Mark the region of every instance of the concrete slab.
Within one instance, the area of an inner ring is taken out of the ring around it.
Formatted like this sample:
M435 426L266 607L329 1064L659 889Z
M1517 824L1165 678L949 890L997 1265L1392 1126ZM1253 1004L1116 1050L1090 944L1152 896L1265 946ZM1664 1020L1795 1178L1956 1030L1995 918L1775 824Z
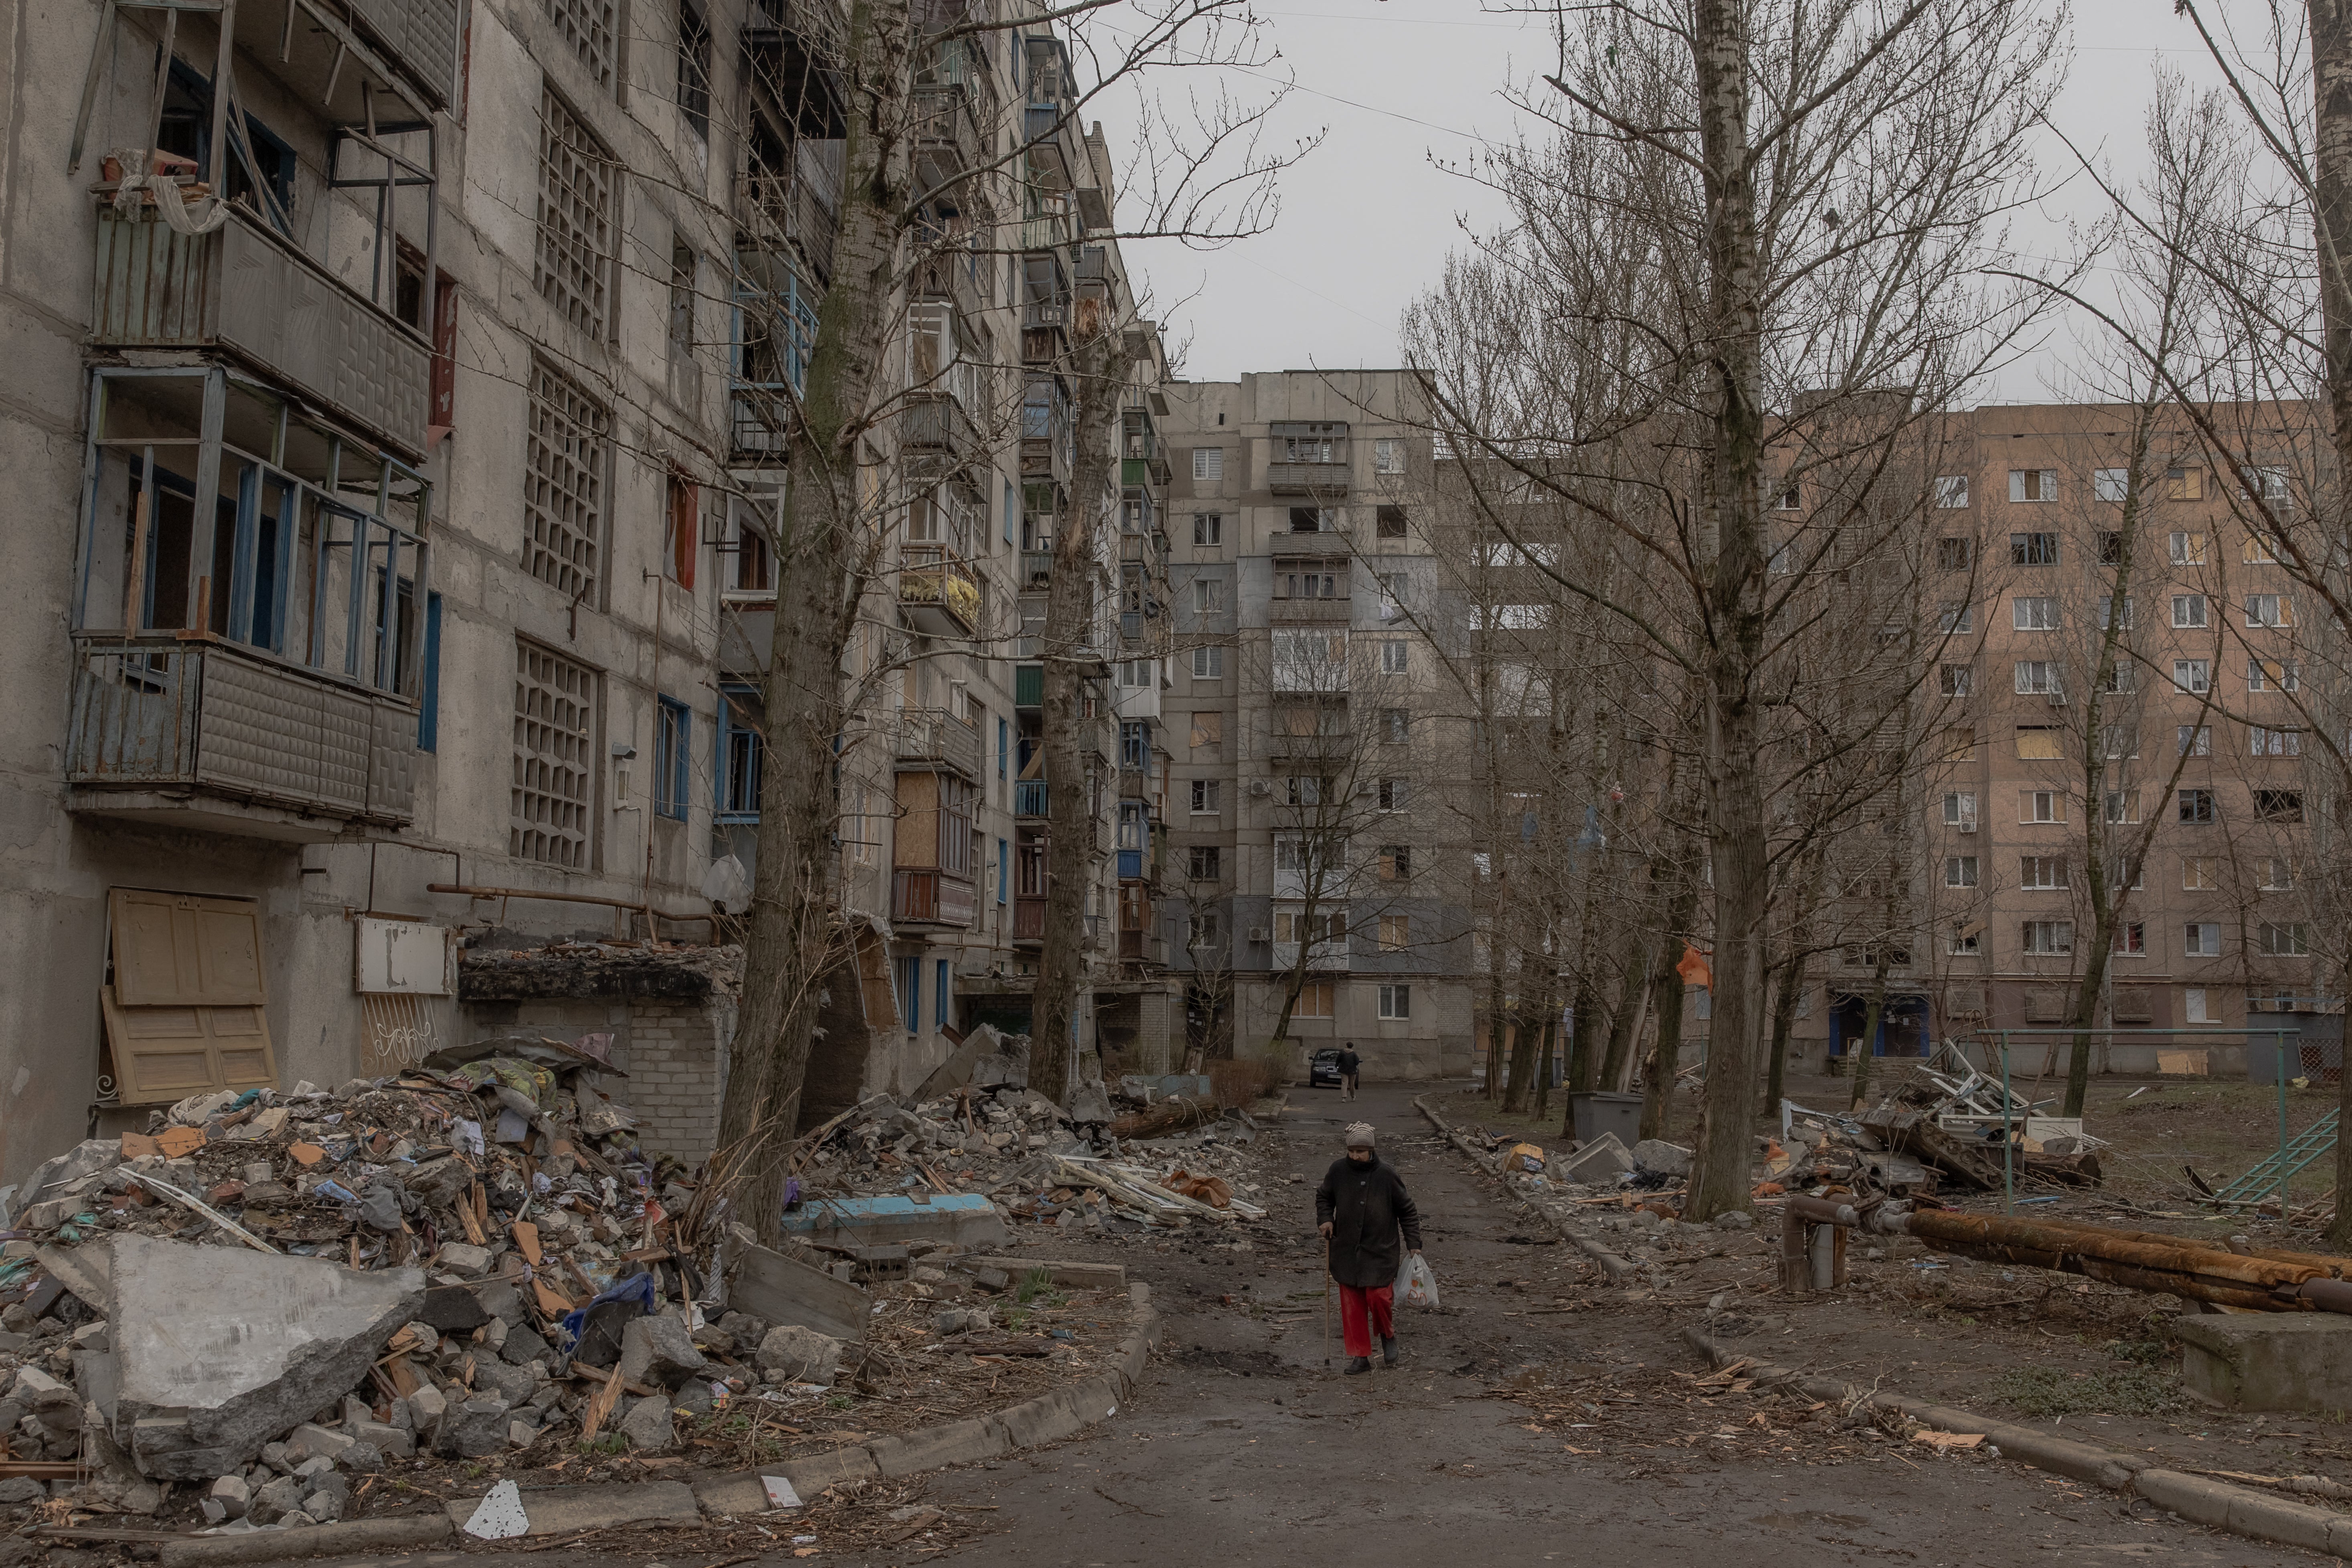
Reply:
M728 1306L773 1325L793 1325L811 1329L838 1341L861 1341L872 1314L872 1300L866 1291L825 1271L763 1247L743 1246L728 1285Z
M132 1456L145 1474L158 1479L208 1479L230 1471L357 1384L390 1335L415 1315L424 1298L425 1276L415 1268L360 1273L322 1258L265 1256L242 1247L205 1247L122 1233L112 1241L110 1290L118 1376L117 1430L131 1432Z
M1032 1271L1044 1270L1053 1284L1067 1289L1094 1289L1124 1288L1127 1280L1124 1265L1051 1259L991 1256L956 1258L955 1267L967 1270L987 1267L1002 1271L1016 1285Z
M2339 1411L2352 1408L2352 1317L2326 1312L2183 1315L2174 1319L2174 1331L2184 1344L2184 1383L2194 1395L2218 1405L2255 1411Z
M933 1194L927 1203L898 1195L814 1200L783 1216L784 1229L836 1245L856 1246L900 1241L930 1240L968 1247L1002 1245L1007 1237L1002 1215L989 1198L978 1194Z

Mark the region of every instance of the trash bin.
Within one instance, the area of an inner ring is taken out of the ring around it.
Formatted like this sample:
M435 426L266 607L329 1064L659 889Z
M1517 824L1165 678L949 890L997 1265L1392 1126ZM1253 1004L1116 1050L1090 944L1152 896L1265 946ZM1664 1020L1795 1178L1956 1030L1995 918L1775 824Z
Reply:
M1569 1094L1571 1132L1580 1145L1608 1133L1614 1133L1622 1146L1630 1151L1639 1140L1643 1094L1609 1091L1579 1091Z

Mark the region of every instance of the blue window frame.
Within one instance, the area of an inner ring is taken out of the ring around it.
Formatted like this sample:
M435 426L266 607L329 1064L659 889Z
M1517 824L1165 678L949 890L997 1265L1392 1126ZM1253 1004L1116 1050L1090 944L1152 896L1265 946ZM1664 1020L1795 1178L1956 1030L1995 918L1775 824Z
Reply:
M934 1025L943 1029L950 1022L950 961L946 959L936 960L934 977Z
M659 697L654 766L655 781L655 809L657 815L682 821L686 818L690 773L690 710L683 704L667 697Z
M428 591L422 667L418 742L420 750L430 752L437 751L437 712L442 610L442 595Z
M722 685L717 716L716 783L715 811L720 824L750 824L758 822L764 757L764 736L758 726L759 701L755 689L747 686Z
M996 901L1001 907L1008 901L1008 889L1011 877L1011 866L1009 842L1001 837L997 841L997 864Z
M912 1035L919 1034L920 1027L919 1013L922 973L922 960L919 957L899 959L899 996L902 1016L907 1033Z
M1150 745L1149 722L1142 721L1123 721L1120 727L1121 745L1121 767L1141 770L1149 765Z

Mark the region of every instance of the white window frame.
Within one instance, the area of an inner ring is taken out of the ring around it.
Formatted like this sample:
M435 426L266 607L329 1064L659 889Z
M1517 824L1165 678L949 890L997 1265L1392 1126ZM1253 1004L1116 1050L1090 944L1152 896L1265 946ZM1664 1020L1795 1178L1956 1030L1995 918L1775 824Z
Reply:
M2210 606L2207 595L2200 594L2179 594L2170 597L2171 626L2175 629L2203 629L2209 626Z
M2221 956L2221 922L2207 922L2189 921L2183 924L2183 957L2217 958Z
M2070 920L2030 920L2021 923L2021 950L2027 956L2063 956L2071 954L2074 922Z
M2044 503L2057 500L2057 470L2053 468L2009 470L2010 500L2013 503Z
M1221 780L1211 778L1195 778L1190 782L1191 816L1221 816Z
M2128 500L2129 472L2127 468L2095 468L2093 473L2093 491L2095 500L2111 503L2120 503Z
M1376 438L1374 442L1374 473L1381 475L1401 475L1405 472L1404 444L1401 438Z
M2023 631L2054 631L2062 628L2062 615L2057 597L2045 595L2012 597L2012 629Z
M1964 831L1975 831L1978 820L1977 801L1974 792L1946 791L1943 797L1943 818L1945 825Z
M1197 482L1221 482L1223 476L1224 449L1221 447L1192 447L1192 456L1193 479Z
M1973 888L1979 885L1979 858L1974 855L1947 856L1945 862L1945 886L1951 888Z
M1199 548L1219 547L1222 542L1222 529L1223 514L1214 512L1195 512L1193 516L1194 547Z
M1384 675L1401 675L1408 673L1410 668L1409 642L1402 639L1391 639L1381 642L1381 673Z
M2173 665L2173 679L2176 690L2194 694L2203 694L2210 689L2210 660L2176 658Z
M1937 476L1934 481L1935 507L1943 510L1965 509L1969 505L1969 484L1968 475Z
M1384 1021L1411 1021L1411 983L1382 983L1378 989L1378 1016Z
M1223 679L1223 645L1201 645L1192 649L1192 675L1194 679Z

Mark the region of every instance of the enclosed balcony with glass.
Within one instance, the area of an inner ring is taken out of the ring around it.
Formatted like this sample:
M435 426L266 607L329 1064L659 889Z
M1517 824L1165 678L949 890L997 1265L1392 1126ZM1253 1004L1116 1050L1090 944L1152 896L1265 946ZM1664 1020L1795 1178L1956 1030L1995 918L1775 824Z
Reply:
M294 840L334 838L350 822L395 826L409 823L421 720L429 724L440 620L429 577L431 489L416 470L367 440L224 366L163 369L102 368L92 374L87 475L79 545L67 773L70 810L167 825Z
M1267 488L1271 493L1328 496L1344 493L1349 486L1349 424L1338 422L1275 422L1270 425Z

